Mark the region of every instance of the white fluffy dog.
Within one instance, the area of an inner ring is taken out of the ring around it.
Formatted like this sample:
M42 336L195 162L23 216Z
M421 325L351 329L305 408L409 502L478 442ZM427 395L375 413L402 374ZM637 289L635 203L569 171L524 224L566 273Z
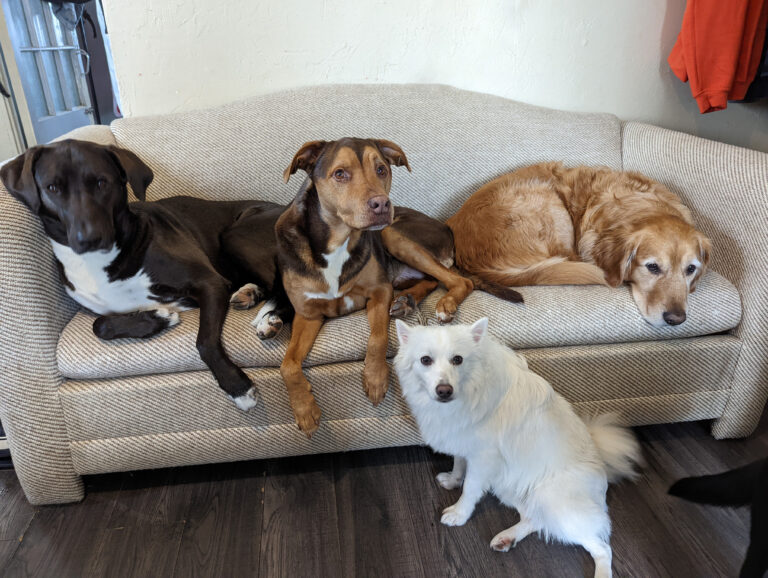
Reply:
M492 549L504 552L534 531L546 538L583 546L595 560L595 576L611 576L610 521L605 497L608 482L635 475L634 466L642 461L639 446L631 431L617 426L614 417L602 415L586 423L576 415L571 405L542 378L529 370L525 360L486 334L488 321L485 317L470 326L412 327L398 320L397 329L400 348L394 362L403 392L425 440L434 450L454 456L453 471L437 475L438 483L448 490L464 486L460 500L443 511L442 523L451 526L463 525L471 516L476 504L486 491L491 491L505 504L518 510L521 521L496 535L491 542Z

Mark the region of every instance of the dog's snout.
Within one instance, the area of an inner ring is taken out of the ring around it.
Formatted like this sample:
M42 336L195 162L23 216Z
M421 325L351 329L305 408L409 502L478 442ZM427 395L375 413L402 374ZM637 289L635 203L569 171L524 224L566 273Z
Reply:
M378 215L383 214L389 212L391 203L388 197L383 195L372 197L372 198L368 200L368 207L372 210L374 214Z
M685 311L679 310L674 310L670 311L665 311L663 314L663 318L666 323L673 326L679 325L683 323L686 319L686 315Z
M439 401L448 401L453 394L453 387L449 384L441 383L437 385L435 392L436 391Z

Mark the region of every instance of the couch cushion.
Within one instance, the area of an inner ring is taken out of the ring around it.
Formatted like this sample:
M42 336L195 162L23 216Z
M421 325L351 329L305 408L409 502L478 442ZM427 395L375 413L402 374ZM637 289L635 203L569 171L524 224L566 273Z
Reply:
M614 115L563 112L529 105L494 96L437 85L336 85L304 88L260 96L208 110L151 117L135 117L116 120L111 126L119 145L135 151L153 170L156 177L146 193L149 200L182 194L214 199L261 199L285 204L293 199L301 183L303 172L284 185L281 175L298 149L305 141L353 136L390 139L402 146L414 171L395 170L392 192L393 201L445 220L483 183L518 167L546 160L559 160L569 164L598 164L621 170L621 124Z
M627 287L615 289L600 286L528 287L520 289L525 298L525 305L513 305L477 290L460 307L458 321L468 323L484 316L491 317L490 332L514 348L530 348L672 339L713 334L729 330L738 324L741 316L741 302L736 288L722 276L710 270L701 281L697 290L689 299L688 320L680 326L655 328L644 321L638 312ZM122 339L107 342L99 340L92 332L93 314L79 311L62 332L57 351L59 367L64 377L81 379L101 378L190 371L206 369L195 348L198 319L197 310L182 313L180 324L149 340ZM224 331L224 344L235 362L242 367L279 367L291 332L286 328L276 340L264 342L259 340L250 322L255 316L255 311L233 311L229 312ZM328 321L323 327L307 360L309 366L364 359L366 342L369 331L366 314L362 312ZM425 299L420 311L426 320L434 320L435 305L444 291L438 290ZM396 350L395 328L391 327L388 356L393 356ZM414 314L409 321L418 322Z

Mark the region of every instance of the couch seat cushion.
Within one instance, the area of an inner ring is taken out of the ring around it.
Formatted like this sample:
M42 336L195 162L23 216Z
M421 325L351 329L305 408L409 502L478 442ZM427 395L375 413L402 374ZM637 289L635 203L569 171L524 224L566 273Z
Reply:
M510 304L477 290L459 308L458 322L470 323L484 316L490 317L490 332L511 347L522 349L639 341L651 341L716 334L734 328L741 319L741 302L736 288L721 275L710 271L701 281L696 292L689 297L688 321L676 327L654 328L641 318L626 286L616 289L598 286L528 287L520 289L525 298L525 305ZM80 310L61 333L57 351L58 365L63 376L77 379L106 378L202 370L206 369L195 348L199 317L197 309L182 313L180 324L148 340L126 339L102 342L92 332L93 314ZM243 367L279 367L290 336L290 328L286 327L277 339L261 342L250 323L257 313L255 309L250 311L230 311L224 329L224 345L236 363ZM324 325L305 363L312 366L364 359L369 328L366 314L362 311L345 317L331 320ZM428 322L434 322L435 305L444 292L438 289L421 304L421 316ZM390 328L389 358L396 352L394 322ZM417 315L412 315L408 322L418 323Z

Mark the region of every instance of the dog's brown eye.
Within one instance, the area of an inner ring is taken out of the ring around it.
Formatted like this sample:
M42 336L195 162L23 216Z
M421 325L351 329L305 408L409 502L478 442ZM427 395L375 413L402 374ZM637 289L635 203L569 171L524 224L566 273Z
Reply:
M49 184L46 188L51 193L58 193L59 189L57 185L53 184Z
M428 356L425 356L421 357L420 361L422 364L423 365L428 366L432 364L433 362L432 358Z
M334 178L338 181L342 181L344 180L346 176L346 172L342 169L336 169L333 174Z
M659 274L660 272L660 267L655 263L650 263L646 264L646 269L647 267L648 271L655 275Z
M97 187L101 189L105 187L107 183L106 179L102 178L99 178L97 181Z
M696 266L692 264L688 266L686 270L686 275L692 275L696 270Z
M382 178L386 177L387 175L387 169L385 165L379 165L376 170L378 176Z
M459 355L455 355L451 360L451 364L457 366L462 364L463 362L463 357Z

